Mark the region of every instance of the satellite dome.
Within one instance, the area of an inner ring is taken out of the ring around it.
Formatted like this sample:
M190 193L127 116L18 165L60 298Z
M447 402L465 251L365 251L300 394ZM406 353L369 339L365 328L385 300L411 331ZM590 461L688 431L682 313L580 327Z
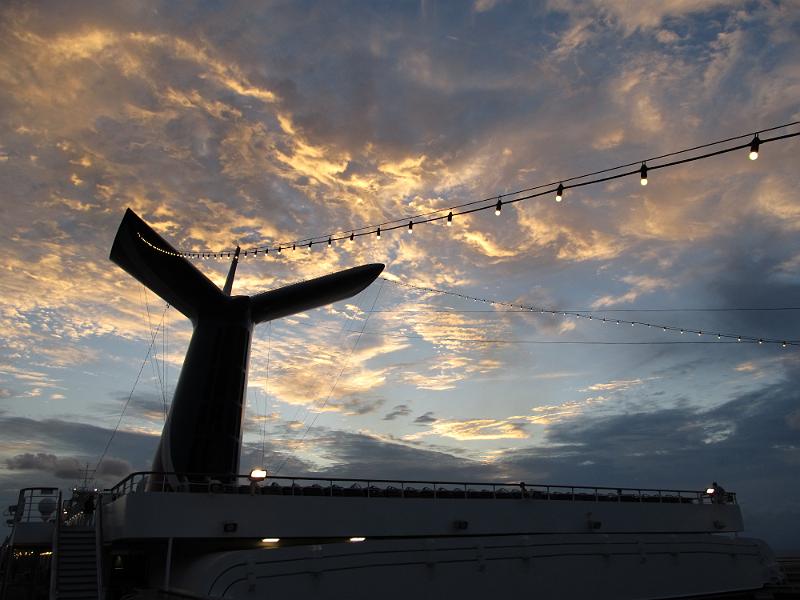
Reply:
M56 510L56 503L54 499L50 498L43 498L38 504L38 510L41 516L43 521L47 521L52 513Z

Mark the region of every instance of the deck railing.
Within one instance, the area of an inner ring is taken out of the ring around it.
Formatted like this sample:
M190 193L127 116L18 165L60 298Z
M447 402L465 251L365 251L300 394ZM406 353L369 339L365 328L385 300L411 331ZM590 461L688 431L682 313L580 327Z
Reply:
M108 491L112 499L132 493L216 493L262 495L339 497L460 499L521 499L565 501L676 503L681 504L710 504L715 502L736 503L736 495L729 492L709 496L705 491L643 488L623 488L540 484L481 482L439 481L267 476L263 481L251 482L248 475L134 472Z
M58 488L51 488L37 487L35 488L24 488L20 490L17 503L9 507L10 520L14 523L44 522L53 520L57 516L58 504L60 500L60 492Z

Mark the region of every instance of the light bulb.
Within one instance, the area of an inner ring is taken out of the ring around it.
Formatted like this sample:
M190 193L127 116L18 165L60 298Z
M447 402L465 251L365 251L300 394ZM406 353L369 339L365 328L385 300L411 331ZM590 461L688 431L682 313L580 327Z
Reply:
M752 160L756 160L759 154L759 150L760 140L757 134L756 134L753 139L750 146L749 159Z
M329 237L327 245L329 249L332 245L332 239L333 238Z
M378 227L376 233L376 237L379 241L381 238L381 229L382 228Z
M453 215L452 211L448 213L447 219L447 223L446 221L447 226L452 226L453 219Z
M648 169L645 163L642 163L640 171L640 175L641 177L640 182L642 186L646 186L648 184L647 173Z
M354 232L351 232L351 234L349 238L349 240L352 244L354 241Z
M502 206L502 202L499 198L498 200L495 209L495 215L499 216L501 214Z
M413 221L409 221L408 228L407 230L408 234L412 234L413 232Z
M557 189L555 198L556 202L561 202L563 197L564 187L563 189L563 184L560 183Z

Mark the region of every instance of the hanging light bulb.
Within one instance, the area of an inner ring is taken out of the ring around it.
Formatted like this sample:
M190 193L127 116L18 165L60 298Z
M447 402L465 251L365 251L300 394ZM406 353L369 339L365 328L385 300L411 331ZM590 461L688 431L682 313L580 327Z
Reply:
M279 244L279 246L277 250L279 254L282 252L282 248Z
M376 234L376 239L379 240L381 239L381 228L379 227L377 227Z
M351 232L351 235L349 236L349 240L352 244L354 241L354 232Z
M750 146L749 159L751 160L755 160L758 158L759 152L760 138L759 140L758 134L755 134Z
M563 197L564 188L562 183L559 183L558 187L556 191L556 196L555 198L556 202L561 202Z
M450 211L447 217L447 221L446 222L447 226L452 226L453 219L453 215L452 211Z
M307 248L307 251L310 252L311 252L312 248L312 241L309 241Z
M640 175L641 177L640 182L642 186L647 186L648 182L647 176L648 168L644 162L643 162L640 169Z
M502 201L503 200L499 199L498 200L495 207L495 215L499 216L501 214L502 206Z
M296 243L293 243L292 246L292 250L295 251L296 249Z
M327 245L330 249L332 245L332 237L329 237Z
M268 247L266 248L265 249L264 254L265 258L268 256L269 252L269 247Z
M408 228L407 230L408 234L412 234L413 232L413 221L409 221Z
M257 256L258 254L258 249L257 247L254 251L254 255Z

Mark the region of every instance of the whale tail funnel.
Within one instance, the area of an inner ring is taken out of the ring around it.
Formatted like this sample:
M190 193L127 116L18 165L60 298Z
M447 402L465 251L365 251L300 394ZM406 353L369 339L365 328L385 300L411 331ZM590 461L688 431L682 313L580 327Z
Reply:
M110 259L124 270L190 319L195 322L203 309L218 304L223 295L219 288L128 207L119 227L110 252Z
M385 267L381 264L368 264L251 296L231 295L238 254L234 256L224 289L218 287L132 211L127 209L109 254L111 260L190 319L194 327L154 462L154 471L159 473L148 484L152 490L166 484L164 473L183 474L224 474L229 480L238 473L242 434L242 419L245 402L252 330L254 325L332 303L355 295L371 284ZM177 475L169 475L169 485L175 485Z

